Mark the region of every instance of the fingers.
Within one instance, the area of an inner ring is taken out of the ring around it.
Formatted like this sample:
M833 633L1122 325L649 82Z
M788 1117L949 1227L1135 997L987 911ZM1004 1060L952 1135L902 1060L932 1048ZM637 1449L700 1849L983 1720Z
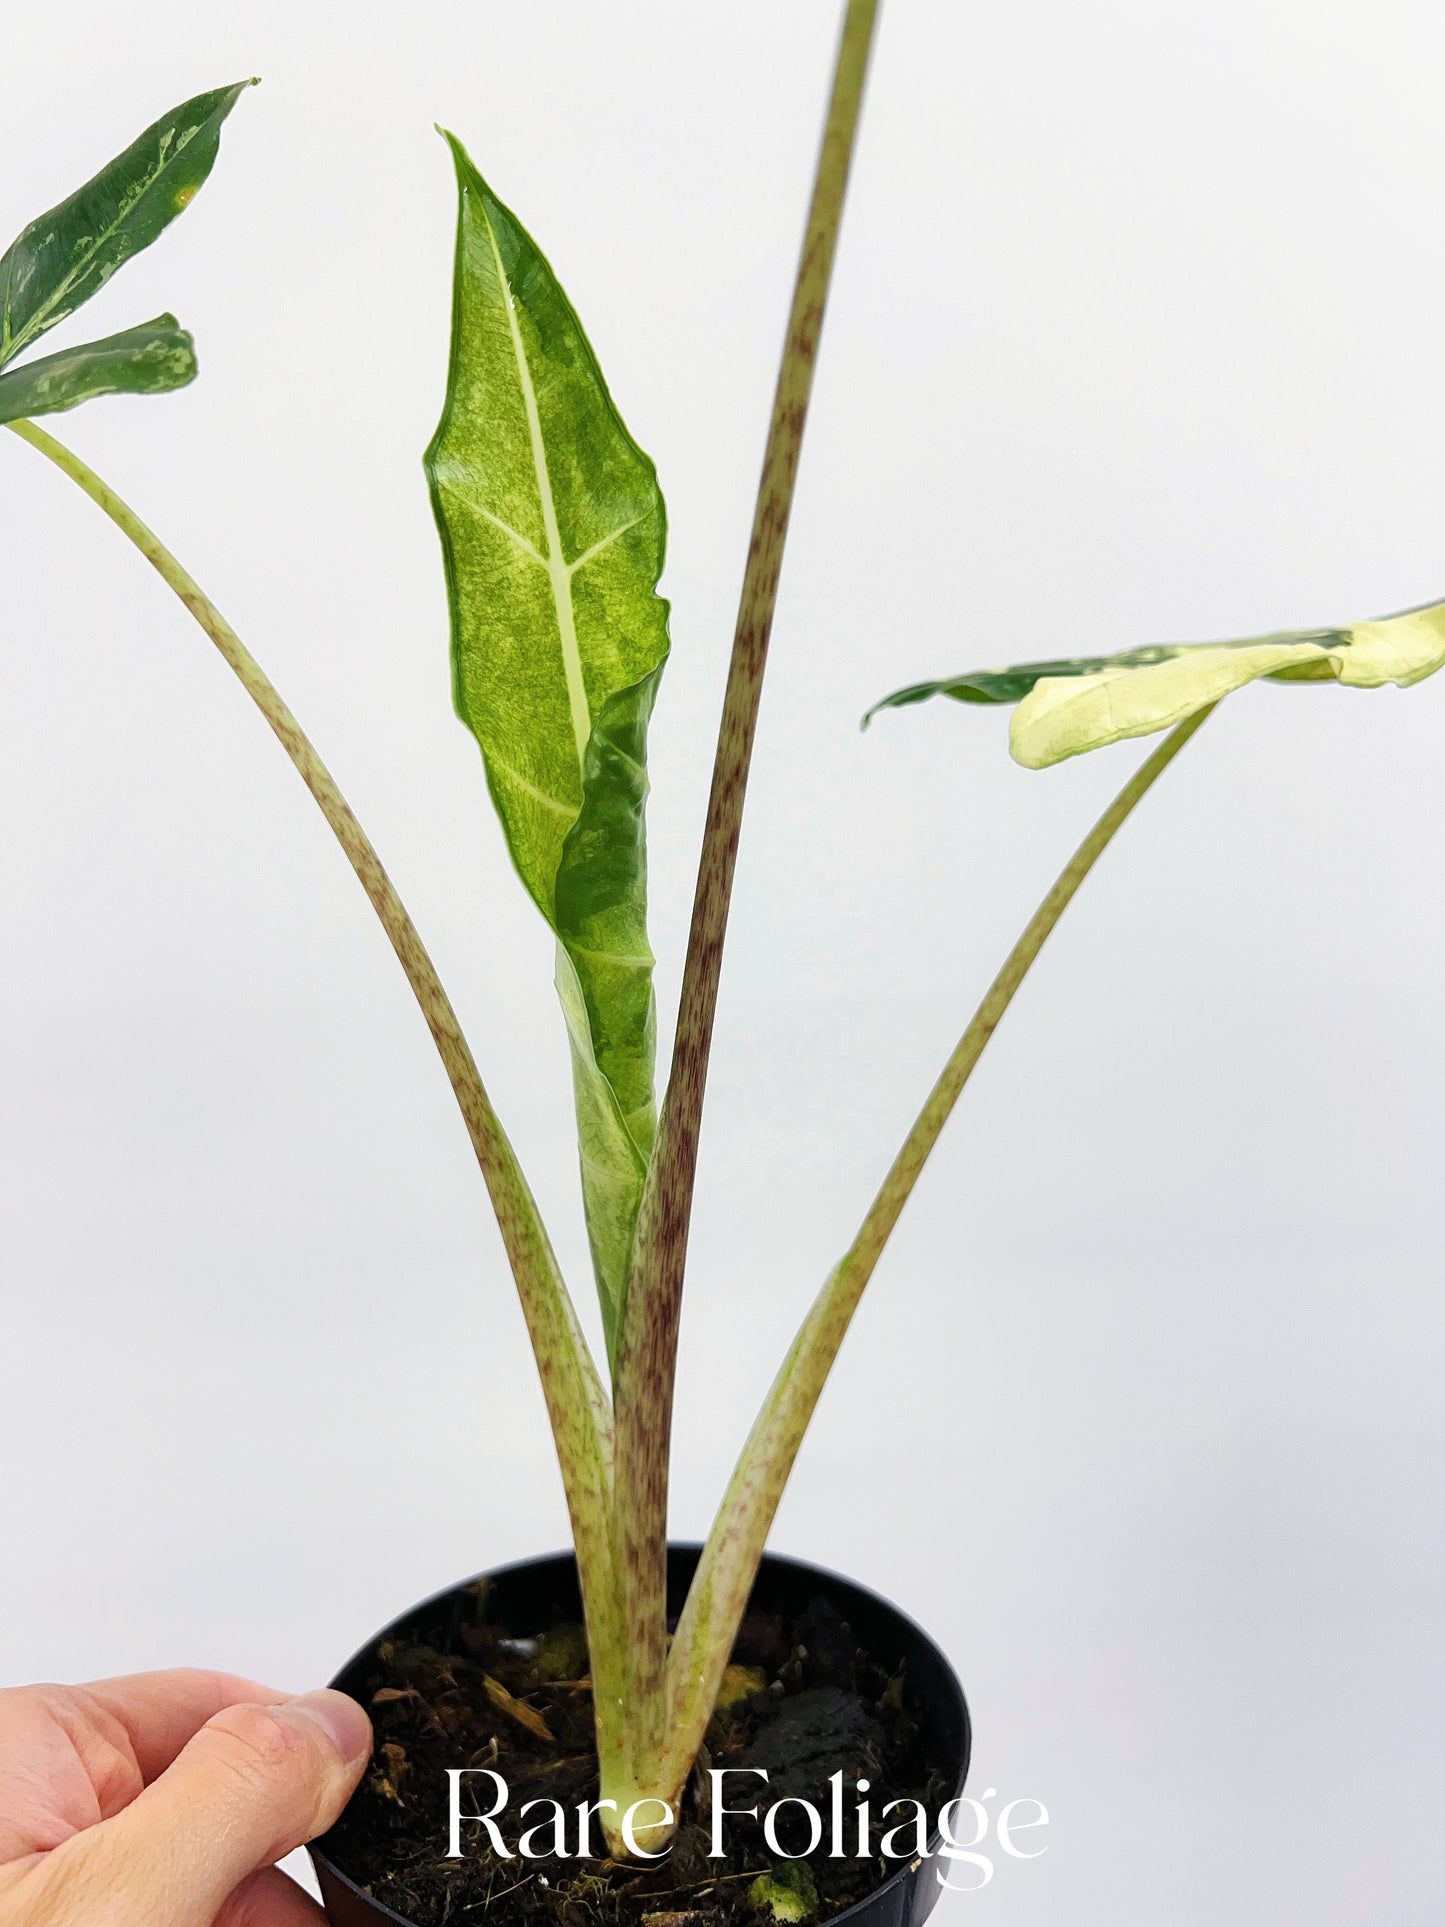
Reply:
M224 1706L241 1700L275 1703L289 1696L228 1675L198 1672L169 1672L98 1682L89 1688L46 1685L0 1691L0 1862L54 1848L70 1836L122 1810L172 1760L195 1731Z
M90 1921L84 1902L93 1896L108 1927L206 1927L245 1878L330 1827L364 1771L371 1747L371 1725L357 1703L334 1691L321 1691L279 1705L235 1704L214 1715L186 1744L172 1765L120 1814L59 1846L35 1873L42 1883L58 1883L67 1908L54 1918Z
M214 1927L324 1927L325 1916L319 1906L287 1875L272 1866L249 1878L230 1896L215 1919Z
M175 1669L93 1682L76 1691L123 1727L144 1781L149 1783L167 1768L190 1739L213 1716L229 1706L246 1703L277 1704L291 1696L235 1675L195 1669Z

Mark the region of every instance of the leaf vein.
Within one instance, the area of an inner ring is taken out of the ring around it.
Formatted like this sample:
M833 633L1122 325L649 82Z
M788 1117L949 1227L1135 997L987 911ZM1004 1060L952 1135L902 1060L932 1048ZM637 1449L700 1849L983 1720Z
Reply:
M487 762L492 769L501 771L510 782L541 804L572 822L577 816L577 808L536 786L512 765L491 751L487 751Z
M490 210L483 204L483 214L498 283L504 305L525 412L548 549L546 564L550 580L566 679L579 771L584 767L586 747L591 733L591 721L571 599L570 574L565 563L535 390Z
M625 524L607 534L567 566L569 574L574 574L579 571L599 554L644 520L647 516L641 513Z
M650 969L655 963L655 959L649 955L637 955L593 948L579 943L570 938L566 940L569 952L578 953L597 960Z
M475 513L495 526L532 560L545 569L548 565L546 560L528 539L498 516L480 504L468 504Z

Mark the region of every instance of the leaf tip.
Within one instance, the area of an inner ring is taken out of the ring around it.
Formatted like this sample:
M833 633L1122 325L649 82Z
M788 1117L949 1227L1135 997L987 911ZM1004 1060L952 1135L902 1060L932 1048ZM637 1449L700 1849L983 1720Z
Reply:
M1019 711L1015 710L1010 726L1008 744L1011 759L1022 768L1032 771L1045 769L1062 760L1070 752L1064 751L1063 755L1052 753L1049 744L1039 742L1037 733L1027 728L1018 728Z
M435 129L448 146L459 183L464 184L467 175L476 173L464 143L454 132L440 123L434 123Z
M234 107L243 93L249 89L261 85L261 78L258 74L242 78L226 87L217 90L211 98L223 103L219 116L224 119Z

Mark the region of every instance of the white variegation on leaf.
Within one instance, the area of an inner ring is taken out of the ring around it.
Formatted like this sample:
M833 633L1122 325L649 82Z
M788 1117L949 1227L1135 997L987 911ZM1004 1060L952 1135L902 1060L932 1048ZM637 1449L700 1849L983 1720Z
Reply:
M1040 769L1109 743L1164 731L1248 683L1287 667L1327 659L1327 651L1314 643L1271 642L1251 648L1203 645L1164 662L1142 666L1123 665L1076 678L1048 677L1040 680L1020 703L1011 721L1010 746L1014 759L1027 768Z
M1011 754L1025 767L1042 768L1110 743L1165 731L1252 681L1335 682L1362 688L1418 683L1445 665L1445 601L1345 627L1281 633L1226 642L1151 645L1104 656L1044 659L965 673L897 689L866 712L863 727L882 710L909 707L940 695L967 704L1018 705L1010 733Z
M1107 744L1164 731L1254 680L1333 681L1359 688L1414 684L1445 665L1445 603L1436 603L1389 618L1362 622L1345 629L1288 633L1252 641L1178 646L1166 659L1145 663L1123 659L1074 675L1054 673L1041 677L1019 702L1010 727L1010 753L1025 767L1039 769Z
M1359 687L1376 687L1390 682L1405 687L1423 680L1445 665L1445 602L1436 603L1386 619L1358 623L1346 633L1349 647L1331 652L1339 664L1338 679L1343 683Z

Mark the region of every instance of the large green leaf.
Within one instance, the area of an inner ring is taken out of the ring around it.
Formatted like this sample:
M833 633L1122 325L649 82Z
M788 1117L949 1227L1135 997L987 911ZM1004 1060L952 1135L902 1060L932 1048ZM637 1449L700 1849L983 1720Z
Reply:
M1011 754L1025 767L1042 768L1109 743L1165 730L1251 681L1336 681L1356 688L1414 684L1445 665L1445 601L1343 628L1282 633L1230 642L1149 646L1111 656L1048 660L971 673L900 689L874 706L863 719L865 724L882 709L907 706L940 695L971 703L1018 703L1010 731Z
M482 749L488 783L517 872L559 940L558 986L571 1040L584 1201L610 1353L620 1332L637 1212L655 1128L653 963L645 924L645 732L668 647L667 603L655 593L665 551L666 515L653 464L626 432L581 326L545 259L518 221L493 195L459 143L450 135L459 193L450 374L444 413L425 460L448 573L455 705Z
M101 396L118 393L152 394L180 388L196 378L197 368L192 338L169 314L123 332L36 360L0 374L0 423L62 411Z
M242 91L254 82L249 80L199 95L161 118L77 192L29 224L0 259L0 367L93 296L125 261L149 245L185 209L209 174L217 153L221 126Z

